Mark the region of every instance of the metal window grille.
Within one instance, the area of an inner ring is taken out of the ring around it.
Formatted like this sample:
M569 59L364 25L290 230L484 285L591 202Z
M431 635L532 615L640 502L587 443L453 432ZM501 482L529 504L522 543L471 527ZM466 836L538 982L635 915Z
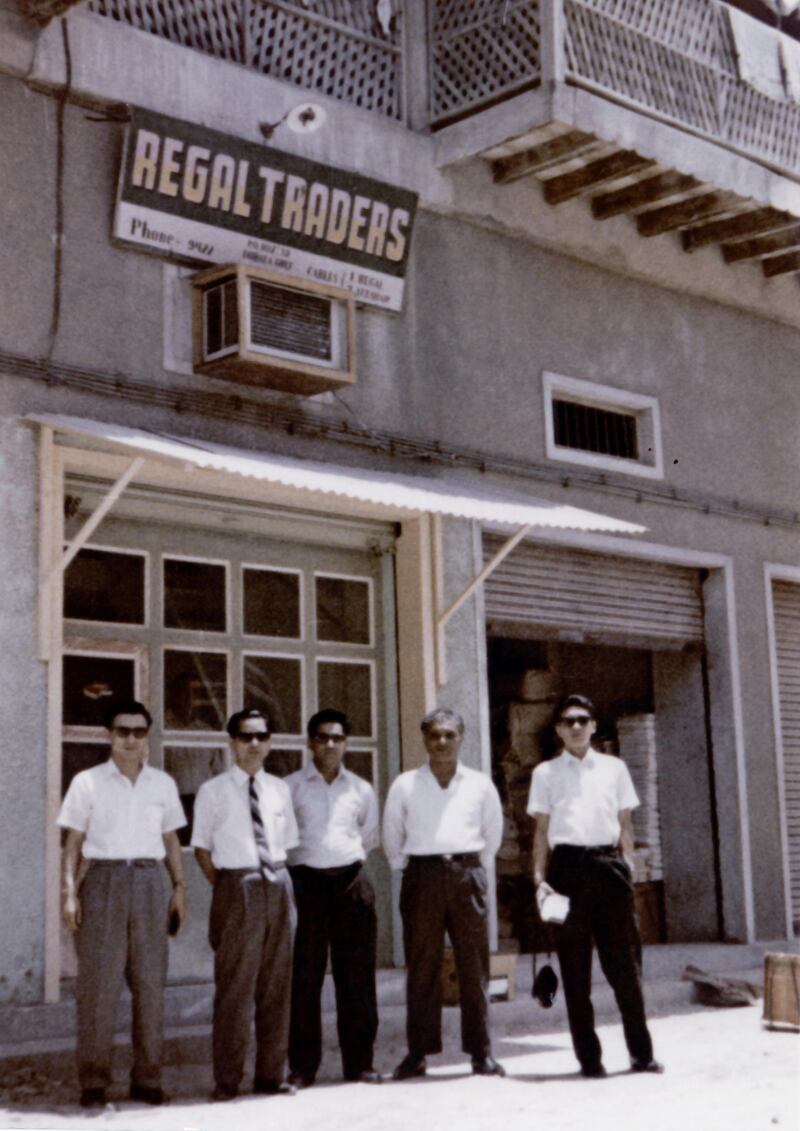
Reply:
M253 345L295 353L326 361L332 360L333 352L331 313L331 299L253 281L250 283L251 339Z
M559 446L636 461L639 457L637 418L635 414L614 411L590 405L559 399L553 399L553 417L555 441Z

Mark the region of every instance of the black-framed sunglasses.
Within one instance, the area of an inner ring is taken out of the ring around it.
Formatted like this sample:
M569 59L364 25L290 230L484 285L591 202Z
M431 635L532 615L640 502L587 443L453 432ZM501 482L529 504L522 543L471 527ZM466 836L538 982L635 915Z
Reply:
M131 736L138 740L145 738L149 732L149 728L140 726L138 727L114 726L110 728L112 733L121 738L127 738Z
M337 745L343 744L347 739L347 735L325 734L316 734L311 740L312 743L320 745L326 745L330 743Z
M571 728L574 727L586 727L592 720L591 716L587 715L582 715L580 716L562 717L559 721L559 725L563 725Z
M271 736L270 732L266 731L260 731L262 732L242 733L240 732L235 735L236 740L243 743L252 744L254 741L258 743L266 742Z

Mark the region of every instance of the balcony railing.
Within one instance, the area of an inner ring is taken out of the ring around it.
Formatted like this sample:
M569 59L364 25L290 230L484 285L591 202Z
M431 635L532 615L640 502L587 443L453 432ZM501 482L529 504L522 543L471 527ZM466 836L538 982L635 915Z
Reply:
M559 79L667 121L788 172L800 176L800 106L789 97L772 97L741 79L726 5L716 0L430 0L430 119L434 128L464 117L541 82L544 77Z
M88 10L115 19L182 45L242 65L316 93L325 94L396 119L403 119L402 32L402 5L396 0L382 7L372 0L177 0L88 0Z

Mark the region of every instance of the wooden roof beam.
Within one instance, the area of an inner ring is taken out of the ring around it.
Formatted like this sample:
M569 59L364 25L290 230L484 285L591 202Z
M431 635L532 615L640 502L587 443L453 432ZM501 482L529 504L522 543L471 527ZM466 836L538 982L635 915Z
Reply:
M639 234L645 237L652 237L687 225L700 218L717 214L731 208L736 202L735 195L729 192L715 191L688 198L675 204L644 212L637 217L637 229Z
M800 223L774 233L721 245L725 263L732 263L751 258L757 258L800 245Z
M783 274L791 273L800 271L800 250L767 258L762 263L762 269L765 277L770 278Z
M697 188L701 183L696 178L672 171L668 171L641 180L632 185L610 192L600 194L592 198L592 213L597 220L604 220L626 212L636 210L665 198Z
M644 158L632 151L620 150L600 159L588 163L577 169L551 178L544 183L544 196L547 203L553 205L561 203L599 185L652 168L657 163L652 159Z
M771 208L757 208L739 215L690 228L681 234L684 251L691 252L710 244L748 236L756 235L785 226L792 222L792 217L787 213Z
M575 130L559 135L536 146L496 160L492 163L493 179L497 184L506 184L573 158L577 155L591 149L599 143L595 135Z

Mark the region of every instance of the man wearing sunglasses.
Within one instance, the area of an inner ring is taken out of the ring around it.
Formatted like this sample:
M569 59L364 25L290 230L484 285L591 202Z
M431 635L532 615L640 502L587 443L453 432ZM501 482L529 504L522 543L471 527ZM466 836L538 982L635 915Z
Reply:
M295 1089L285 1081L288 1040L293 940L296 915L292 884L286 865L288 851L299 843L290 794L284 781L264 771L263 765L270 748L271 722L263 711L252 709L235 712L226 724L234 763L227 771L202 784L196 796L192 842L199 867L213 888L208 937L214 953L215 990L212 1047L215 1088L211 1099L220 1102L234 1099L239 1091L255 1008L256 1053L253 1092L263 1095L293 1094Z
M298 909L298 927L295 940L289 1053L290 1081L300 1088L313 1085L322 1055L321 994L329 951L336 996L337 1024L344 1078L352 1082L381 1083L381 1077L373 1068L373 1049L378 1023L375 976L377 926L374 891L363 864L369 851L378 845L378 805L371 784L342 765L351 724L343 712L328 708L314 714L307 725L310 762L285 780L291 791L301 842L291 853L291 869Z
M167 926L173 916L180 927L186 913L181 849L176 830L187 824L173 778L147 764L147 739L152 720L148 710L136 700L113 702L105 715L112 749L109 760L77 774L69 785L57 823L66 833L62 859L64 922L76 935L77 956L78 1070L83 1108L103 1106L111 1079L111 1054L118 998L126 977L132 993L133 1025L133 1064L130 1083L130 1099L158 1105L166 1099L161 1087L161 1058L163 1039L163 1006L168 957ZM174 887L168 906L159 865L164 859Z
M664 1067L655 1060L645 1015L641 983L640 943L634 910L634 895L631 864L634 844L631 811L639 802L626 765L620 758L595 751L590 743L598 725L594 704L583 695L569 695L560 703L554 717L562 753L534 769L527 812L536 820L533 857L534 884L538 895L553 890L569 897L569 913L558 931L558 953L573 1044L583 1076L597 1078L606 1075L591 1002L592 946L596 943L601 966L615 994L622 1017L624 1034L634 1072L661 1073Z

